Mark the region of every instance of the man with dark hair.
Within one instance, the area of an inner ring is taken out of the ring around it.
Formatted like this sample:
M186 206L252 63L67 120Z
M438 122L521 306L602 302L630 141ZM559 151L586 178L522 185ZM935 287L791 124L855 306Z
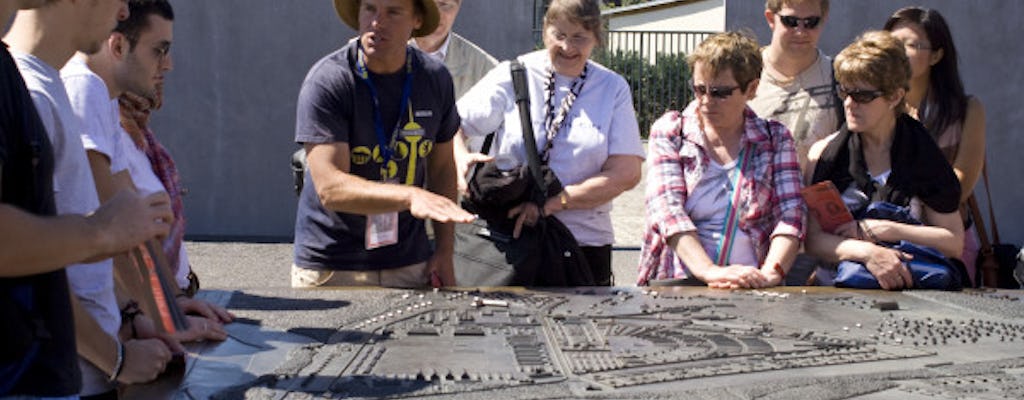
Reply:
M297 109L296 141L306 146L308 163L307 180L299 198L295 234L295 259L292 271L292 286L363 285L406 287L426 287L434 273L435 284L454 285L453 258L454 235L453 222L470 222L474 218L456 204L455 172L451 140L460 125L450 76L442 64L406 44L410 38L434 32L438 22L438 10L433 0L334 0L335 8L343 22L359 32L359 38L314 64L300 90ZM424 226L426 218L434 221L436 249L430 249Z
M80 371L76 362L75 322L82 314L75 303L74 319L64 265L103 258L126 250L149 238L167 233L170 214L165 195L139 196L129 192L118 193L100 207L87 210L83 216L62 206L61 199L77 186L65 181L67 171L62 164L74 158L76 136L55 136L56 132L64 133L59 106L62 91L47 91L44 80L53 80L57 70L76 49L92 49L100 33L87 28L99 25L124 11L120 1L97 3L44 0L0 0L0 21L8 21L15 10L22 9L4 41L11 44L19 66L5 44L0 49L0 234L0 313L5 323L0 335L0 396L19 396L23 398L76 398L82 386ZM134 360L132 366L123 357L125 347L112 340L98 352L107 352L110 370L121 369L125 372L113 377L125 382L135 382L160 369L141 370L137 367L157 360ZM19 67L27 73L27 82L17 73ZM78 140L77 149L84 161L84 153ZM78 167L87 171L88 167L79 162ZM143 357L160 357L155 352Z
M91 53L98 51L118 20L127 17L128 11L124 0L99 0L91 2L63 0L51 0L39 9L19 11L5 40L11 45L13 55L54 149L53 189L57 214L87 214L96 210L100 203L82 143L78 118L73 113L58 71L76 51ZM66 327L67 332L74 332L81 371L81 393L85 395L115 396L114 382L130 383L151 380L164 368L171 355L171 349L184 350L176 343L166 343L159 339L137 339L119 340L117 334L120 327L120 310L114 293L111 260L106 259L67 267L67 282L73 294L74 328ZM160 199L166 208L166 195L157 194L155 198ZM132 222L145 225L153 221L142 219Z
M127 91L154 97L163 79L163 74L172 68L169 52L173 37L172 24L173 12L166 0L129 0L129 9L132 17L122 21L95 54L79 54L62 69L61 74L74 112L83 123L82 138L100 199L104 200L117 191L127 189L145 193L167 192L160 179L154 174L148 159L136 140L123 130L119 123L117 97ZM206 314L203 316L188 316L188 329L176 332L170 336L179 341L206 340L222 340L227 337L220 322L230 320L230 313L202 301L180 296L175 292L165 294L174 298L184 311ZM118 281L118 291L141 301L150 295L147 285L136 278L122 276ZM123 329L143 337L159 337L158 331L139 328L151 326L147 321L154 317L132 313L132 318L122 321ZM178 275L177 288L188 286L186 263L186 274ZM115 268L125 261L115 258ZM132 268L117 268L119 273ZM126 172L128 177L114 176ZM142 286L144 290L131 290Z

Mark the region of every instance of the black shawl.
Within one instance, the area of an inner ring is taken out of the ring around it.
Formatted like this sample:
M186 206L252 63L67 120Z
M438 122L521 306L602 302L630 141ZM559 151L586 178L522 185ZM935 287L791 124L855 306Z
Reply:
M895 132L890 152L891 162L891 174L884 186L878 187L872 182L864 159L860 135L849 131L845 124L836 137L827 145L817 163L812 179L814 183L830 179L841 192L853 183L873 201L886 201L902 206L908 206L911 198L917 197L930 208L941 213L948 213L958 210L961 189L957 177L931 136L920 122L906 114L900 114L896 119Z

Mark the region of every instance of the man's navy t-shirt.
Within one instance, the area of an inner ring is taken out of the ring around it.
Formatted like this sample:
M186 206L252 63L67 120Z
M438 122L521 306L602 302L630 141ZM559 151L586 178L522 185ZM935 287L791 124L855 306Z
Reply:
M297 109L296 142L303 144L320 144L344 142L349 145L351 165L350 173L372 181L381 181L381 169L384 160L375 129L373 99L369 86L355 72L358 41L351 41L348 45L318 61L310 70L301 88ZM295 264L305 268L339 270L369 270L395 268L425 261L431 254L423 220L415 218L407 211L399 212L398 243L370 250L365 249L366 216L329 211L323 208L307 171L298 206L295 231ZM456 109L451 76L441 63L426 56L418 50L409 49L413 71L410 101L414 121L424 129L422 135L397 135L388 177L400 184L424 187L428 160L435 144L451 141L461 121ZM395 126L404 127L409 121L409 109L399 109L407 70L403 67L398 73L385 75L369 74L378 95L384 132L390 142Z

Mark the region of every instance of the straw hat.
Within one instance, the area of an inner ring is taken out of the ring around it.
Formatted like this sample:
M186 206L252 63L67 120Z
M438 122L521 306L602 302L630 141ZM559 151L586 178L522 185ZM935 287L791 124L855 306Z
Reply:
M437 28L439 20L439 12L434 0L412 0L415 2L419 2L425 12L423 16L421 27L413 31L413 37L421 37L431 34ZM341 20L355 31L359 31L358 12L360 0L334 0L335 9Z

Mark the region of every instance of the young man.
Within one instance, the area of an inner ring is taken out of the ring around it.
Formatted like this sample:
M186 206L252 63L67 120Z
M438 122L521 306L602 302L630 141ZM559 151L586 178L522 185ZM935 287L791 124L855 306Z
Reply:
M434 32L439 16L433 0L334 0L336 9L343 22L359 31L359 38L317 62L308 74L298 97L296 141L306 147L310 184L304 185L297 211L292 287L305 287L327 285L371 285L401 287L427 287L432 272L442 285L453 285L453 222L470 222L474 217L456 205L455 173L451 140L459 125L451 78L441 63L406 45L409 39ZM435 221L436 249L430 250L423 225L426 218Z
M54 151L53 189L56 212L61 215L88 214L97 209L99 203L95 187L79 134L79 122L72 111L58 71L76 51L91 53L97 51L118 20L127 17L127 7L123 0L74 1L70 0L50 0L37 9L19 11L5 40L10 46ZM113 290L112 269L110 260L87 264L79 264L67 268L67 281L74 295L71 302L75 305L74 328L63 326L61 336L73 332L81 358L82 379L75 387L81 386L84 396L110 393L114 382L130 383L151 380L164 368L171 355L169 346L159 339L147 339L119 341L116 334L120 325L120 313ZM144 215L131 223L149 225L153 219ZM34 382L44 391L51 390L50 382ZM162 201L166 212L166 194L153 197ZM57 371L64 378L74 368Z
M117 98L127 91L147 96L155 96L165 73L171 69L170 48L173 37L173 10L167 0L129 0L130 16L119 24L96 54L80 54L67 63L61 72L74 111L83 123L82 137L100 198L104 199L121 189L133 189L141 193L166 192L162 183L155 174L146 155L120 126ZM171 292L184 311L196 313L201 316L189 316L189 330L174 333L174 338L180 341L207 340L223 340L227 337L221 323L231 321L231 315L221 308ZM177 274L178 288L187 287L188 281L185 274ZM124 321L137 331L136 321ZM114 175L127 170L127 179ZM188 272L187 258L183 269Z
M759 116L780 121L789 128L796 142L799 161L802 169L806 163L807 152L813 143L839 129L842 117L842 105L838 100L834 87L831 59L816 46L828 17L829 0L767 0L764 16L772 32L772 42L762 50L764 66L756 96L748 103Z

